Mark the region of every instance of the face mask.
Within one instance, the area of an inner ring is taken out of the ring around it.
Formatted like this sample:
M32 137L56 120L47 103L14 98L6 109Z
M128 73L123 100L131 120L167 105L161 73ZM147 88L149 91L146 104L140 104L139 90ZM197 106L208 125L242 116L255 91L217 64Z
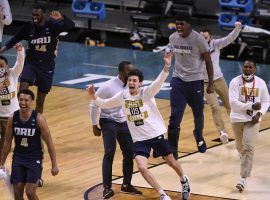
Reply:
M250 81L254 76L254 74L248 75L242 74L242 76L246 81Z

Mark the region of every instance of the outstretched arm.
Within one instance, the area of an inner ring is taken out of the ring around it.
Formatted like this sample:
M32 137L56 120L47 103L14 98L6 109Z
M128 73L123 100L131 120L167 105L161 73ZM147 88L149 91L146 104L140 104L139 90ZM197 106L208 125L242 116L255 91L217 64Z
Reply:
M54 176L58 174L59 172L57 165L56 156L56 154L53 142L51 136L50 131L47 125L45 118L40 114L38 114L37 121L37 123L41 131L42 138L43 138L47 146L51 161L52 165L51 174Z
M101 107L99 108L109 109L121 106L122 91L116 94L112 97L107 99L102 99L98 97L97 96L95 91L94 86L93 84L90 84L86 89L91 98L97 106Z

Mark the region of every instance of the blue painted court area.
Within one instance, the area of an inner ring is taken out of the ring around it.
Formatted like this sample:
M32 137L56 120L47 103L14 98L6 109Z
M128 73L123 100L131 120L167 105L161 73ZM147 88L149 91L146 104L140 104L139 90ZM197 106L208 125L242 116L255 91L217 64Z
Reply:
M60 42L58 54L56 61L56 67L53 85L59 86L84 89L89 84L94 84L97 88L105 81L118 74L118 70L117 67L120 62L124 60L130 61L144 73L145 85L150 84L158 75L164 65L162 53L155 54L151 52L130 50L110 47L94 47L84 46L83 44L64 42ZM242 63L228 60L221 60L220 64L226 80L228 84L232 78L242 73ZM268 86L269 91L270 89L270 65L258 64L257 69L257 75L264 79ZM169 98L169 84L172 72L160 92L157 96L159 98ZM15 50L10 50L4 54L8 57L11 66L15 60Z

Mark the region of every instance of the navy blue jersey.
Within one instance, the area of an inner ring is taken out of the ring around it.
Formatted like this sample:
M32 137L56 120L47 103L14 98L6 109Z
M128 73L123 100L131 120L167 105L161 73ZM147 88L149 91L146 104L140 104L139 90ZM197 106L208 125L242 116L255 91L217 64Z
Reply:
M13 131L13 135L15 139L15 147L13 156L30 160L33 159L42 159L43 157L43 152L41 138L41 132L37 124L37 116L38 112L36 111L32 111L32 113L28 121L24 122L20 120L20 115L19 110L18 110L14 112L13 119L13 126L12 124Z
M75 26L73 21L64 16L63 20L55 20L51 19L45 22L44 26L40 26L35 24L31 22L26 23L20 31L12 38L7 42L5 46L9 49L22 40L27 40L29 43L26 52L26 62L29 62L34 65L36 64L49 63L54 63L54 60L57 54L58 38L59 34L64 31L67 31ZM37 65L37 67L42 66L47 66L45 65Z

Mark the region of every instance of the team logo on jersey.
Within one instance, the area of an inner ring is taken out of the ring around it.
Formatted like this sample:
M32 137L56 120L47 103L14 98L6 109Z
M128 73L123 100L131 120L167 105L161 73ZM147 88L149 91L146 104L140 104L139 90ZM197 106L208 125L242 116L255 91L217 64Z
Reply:
M51 36L47 36L45 37L34 39L32 39L30 43L33 44L46 44L51 43Z
M143 101L141 99L139 100L133 100L135 101L129 100L125 100L125 107L128 108L129 108L130 114L127 115L128 122L129 121L134 122L135 126L139 126L144 125L144 119L148 118L148 113L147 111L141 112L140 107L144 106L143 105Z
M14 129L15 135L22 136L29 136L31 137L35 135L35 133L36 129L34 128L23 128L15 127Z
M172 46L175 48L173 48L175 53L186 54L190 54L192 50L192 46L177 45Z

